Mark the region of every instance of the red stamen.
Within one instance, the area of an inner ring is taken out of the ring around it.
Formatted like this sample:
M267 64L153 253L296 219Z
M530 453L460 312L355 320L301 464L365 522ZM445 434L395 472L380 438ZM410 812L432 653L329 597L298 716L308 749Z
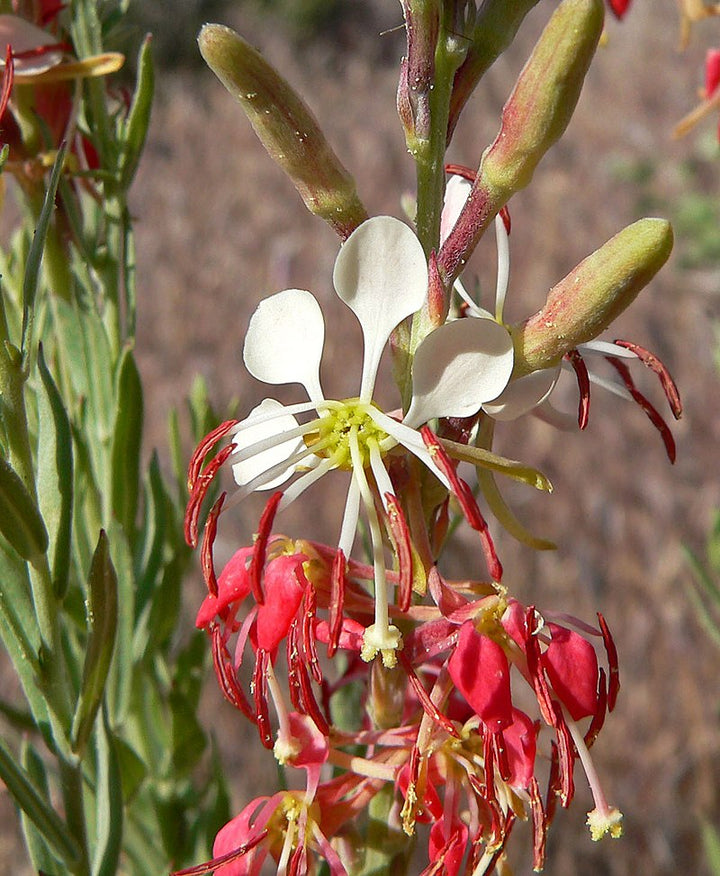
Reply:
M641 408L659 432L664 443L667 455L671 463L675 462L676 453L675 442L668 426L657 410L645 396L636 388L628 367L624 362L614 357L607 356L607 361L615 368L633 399Z
M253 674L252 689L257 715L256 721L261 741L265 748L272 749L273 743L269 715L267 692L267 668L269 661L269 653L259 648L256 655L256 662Z
M301 685L299 677L299 667L301 663L298 646L298 626L297 621L294 621L290 629L286 638L286 659L288 670L288 687L291 701L294 709L300 712L304 711Z
M449 718L444 715L433 702L414 670L404 650L396 652L396 653L420 702L423 709L430 718L438 724L450 735L458 739L460 735Z
M493 745L495 756L495 760L501 777L504 782L509 782L511 776L511 772L507 756L507 751L502 730L499 730L492 733Z
M217 679L221 690L226 699L252 722L256 724L256 718L242 690L238 684L230 655L223 640L219 625L214 624L209 631L211 637L213 662Z
M326 736L329 734L329 726L327 721L321 711L314 694L308 672L305 663L300 660L297 667L297 672L302 700L302 711L311 718L320 732Z
M574 786L573 773L575 757L575 750L571 735L561 711L559 704L553 703L555 714L554 726L558 743L560 791L560 801L563 808L569 807L574 795Z
M323 678L318 656L314 632L316 620L317 597L314 589L310 582L306 582L302 612L302 637L304 653L308 660L312 677L318 684L322 684Z
M598 699L597 706L590 725L584 737L584 742L588 749L593 745L601 729L604 724L607 711L607 694L606 675L604 669L601 667L598 674Z
M254 598L259 605L263 604L264 598L262 587L262 575L264 570L267 552L267 547L278 506L283 495L281 491L277 491L269 498L260 520L253 553L249 569L249 577Z
M411 604L413 579L412 572L412 554L409 527L404 513L396 496L385 492L385 497L388 507L387 521L398 561L398 572L399 576L396 602L402 612L407 612Z
M455 466L434 434L426 425L420 430L425 444L432 456L435 463L450 482L452 491L459 503L466 519L470 526L480 534L482 545L489 571L493 580L500 581L502 577L502 567L497 554L485 520L467 483L458 477Z
M445 170L447 174L451 174L458 175L471 182L475 181L477 175L477 171L466 166L457 164L450 163L445 165Z
M539 785L534 775L528 788L531 804L531 813L533 828L533 871L540 872L544 867L546 849L547 829L547 820L540 793Z
M339 548L334 557L331 572L331 583L329 609L329 638L327 648L328 657L332 658L338 647L343 621L344 598L346 582L347 562L343 551Z
M14 67L12 47L8 44L6 53L5 68L3 72L2 85L2 90L0 93L0 121L3 117L7 108L12 90L14 79Z
M511 219L509 209L506 204L500 210L498 214L502 220L507 234L510 235L511 231Z
M564 357L572 366L577 380L579 393L580 396L578 410L578 426L580 430L584 430L587 426L589 417L590 393L590 382L587 367L581 355L577 349L573 349L566 353Z
M233 428L239 424L239 420L227 420L222 423L205 436L198 445L193 453L189 463L188 472L188 491L192 494L194 491L196 482L202 468L204 460L211 449L218 441L230 432Z
M239 859L261 843L268 835L268 830L264 829L254 837L236 849L198 865L177 871L173 871L169 876L204 876Z
M613 342L618 346L628 349L636 355L644 365L651 369L658 377L675 419L680 419L682 415L682 403L677 386L668 369L655 354L643 347L630 341L617 339Z
M551 746L550 769L548 779L548 786L545 806L546 818L548 826L552 822L557 806L560 789L560 772L558 746L555 741L551 741Z
M608 626L602 614L598 613L598 619L608 660L608 686L607 697L608 711L613 711L620 688L619 667L618 655L616 647Z
M213 506L208 516L204 529L201 553L201 566L204 578L210 594L217 597L218 593L218 585L213 562L213 547L217 533L218 518L221 512L227 494L223 492Z
M214 478L221 467L233 451L234 445L230 444L222 449L210 462L193 483L191 494L186 508L184 524L184 531L186 542L193 548L197 547L199 532L199 519L202 505Z

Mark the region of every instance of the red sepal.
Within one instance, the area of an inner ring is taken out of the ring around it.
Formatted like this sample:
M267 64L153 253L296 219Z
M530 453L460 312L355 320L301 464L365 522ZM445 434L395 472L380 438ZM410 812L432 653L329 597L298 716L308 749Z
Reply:
M577 349L573 349L566 353L564 358L569 361L575 373L578 385L579 394L578 417L578 426L580 430L584 430L587 426L589 417L590 393L590 381L587 367L581 355Z
M257 719L237 681L231 658L223 640L221 628L217 625L213 625L209 631L211 638L213 662L220 689L227 700L247 717L251 722L256 723Z
M267 668L270 658L268 652L258 649L256 656L256 661L253 674L252 689L257 715L256 720L261 742L265 748L272 749L273 745L269 716L267 693Z
M607 703L608 711L613 711L620 688L619 669L618 653L612 636L603 615L599 613L597 615L599 624L602 634L608 661L608 680Z
M328 657L332 658L337 650L343 623L343 613L347 566L346 558L342 550L338 549L333 560L331 575L331 584L329 608L329 636L327 648Z
M268 542L279 503L283 495L281 491L277 491L269 499L259 521L258 530L255 546L249 569L249 574L252 592L257 603L262 604L264 599L262 588L262 576L265 564Z
M633 352L643 364L654 372L658 377L674 417L677 421L682 415L682 403L677 386L668 369L655 354L643 347L633 342L617 339L613 343Z
M458 501L465 517L470 526L479 533L490 574L494 581L501 581L503 569L495 549L487 524L467 483L458 476L455 466L437 438L428 426L423 426L420 431L424 442L437 466L450 482L452 493Z
M217 522L227 495L224 491L213 506L208 516L204 529L201 553L201 569L210 595L218 597L218 585L214 567L213 554L213 547L217 533Z
M409 528L404 513L396 496L389 493L384 493L388 508L387 521L393 541L398 562L398 571L399 577L396 602L402 612L407 612L410 606L412 597L412 555Z
M186 509L184 523L184 531L186 543L193 548L197 548L199 531L199 518L202 505L213 480L219 470L234 450L234 445L230 444L225 447L210 461L201 474L197 475L191 486L191 494ZM191 483L189 476L188 481L189 488Z

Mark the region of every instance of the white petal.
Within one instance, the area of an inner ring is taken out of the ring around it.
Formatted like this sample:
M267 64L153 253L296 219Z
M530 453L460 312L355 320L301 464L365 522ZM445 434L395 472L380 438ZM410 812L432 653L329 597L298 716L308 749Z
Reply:
M276 411L282 411L283 407L279 402L273 399L265 399L238 426L239 430L233 438L239 452L264 439L290 432L298 427L298 422L293 416L280 414L269 421L266 416ZM269 449L264 450L238 462L233 462L233 456L230 457L234 479L239 486L247 484L259 475L292 457L305 445L301 438L293 438ZM290 467L258 489L273 489L288 479L294 473L294 465ZM255 417L264 419L256 424L252 424Z
M440 244L442 244L449 235L453 228L466 202L472 188L471 182L460 175L452 175L448 181L446 187L440 225Z
M245 339L243 357L248 371L259 380L272 384L300 383L304 386L313 402L323 399L319 381L319 370L324 340L324 320L319 304L311 293L304 290L290 289L278 293L262 301L252 315Z
M14 55L21 55L28 52L28 57L14 58L14 70L19 74L39 74L59 64L63 58L62 50L48 51L36 54L31 54L32 50L56 44L57 40L48 32L17 16L3 13L0 17L0 44L3 48L0 60L0 69L5 67L5 47L11 44Z
M497 251L497 270L495 317L500 323L502 321L506 296L509 282L510 259L509 254L509 237L503 217L499 213L495 219L495 228Z
M612 356L622 358L627 358L638 359L637 355L631 350L608 341L594 340L579 345L578 350L582 355L591 354L599 354L605 356Z
M421 245L413 231L401 221L392 217L381 216L368 219L354 231L343 245L335 263L333 281L337 294L357 316L362 328L365 346L364 359L360 396L365 402L370 400L381 355L392 330L405 318L420 309L426 299L428 283L427 262Z
M465 318L445 324L428 335L419 346L413 362L413 396L410 408L403 422L412 427L418 426L436 417L464 417L476 413L484 402L494 399L505 389L513 369L514 354L512 340L508 331L496 322L486 319Z
M554 388L558 378L560 370L559 365L557 368L541 369L509 383L505 390L495 399L488 403L483 403L483 410L496 420L507 421L518 418L536 407L546 400Z

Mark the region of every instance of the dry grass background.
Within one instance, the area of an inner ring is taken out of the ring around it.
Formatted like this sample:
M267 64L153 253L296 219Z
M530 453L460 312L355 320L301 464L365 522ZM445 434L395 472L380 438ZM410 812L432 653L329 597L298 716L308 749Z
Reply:
M691 242L680 238L675 257L616 326L617 334L637 341L661 354L679 381L687 412L677 428L678 463L668 465L659 437L639 410L596 392L586 434L561 434L534 420L499 427L496 448L540 467L556 485L551 497L512 492L514 506L534 530L557 541L558 552L538 555L497 534L508 585L520 599L589 618L602 610L616 635L624 690L594 752L609 795L626 813L626 838L592 845L582 821L591 804L579 774L576 805L553 826L547 872L556 876L703 873L698 827L702 817L720 824L720 690L717 653L704 638L686 598L687 567L680 546L702 547L712 508L720 505L717 446L720 438L720 394L712 360L712 319L720 317L719 265L691 272L680 270L680 257ZM307 214L290 184L265 155L241 112L209 72L199 69L161 72L150 140L134 191L140 298L138 353L147 393L148 443L164 450L166 414L185 396L197 372L207 379L213 401L222 409L234 395L246 411L265 394L245 373L241 361L242 338L250 313L263 296L290 285L314 290L329 313L324 377L328 392L352 393L358 364L349 350L360 336L333 297L330 281L337 243L331 231ZM568 133L540 165L530 189L514 197L509 318L519 318L538 308L550 286L617 230L640 216L645 187L631 178L620 182L617 167L646 163L656 168L653 189L671 218L684 183L680 163L698 154L694 140L673 143L670 128L693 102L703 51L698 37L687 54L679 56L673 0L637 0L624 25L609 24L609 45L600 51ZM289 42L280 26L269 27L234 5L225 21L251 37L307 98L344 163L354 174L369 212L401 215L399 197L413 188L413 169L393 107L401 34L376 35L400 22L399 4L375 2L369 33L343 32L343 47ZM515 46L493 67L459 125L449 158L472 166L495 133L502 104L551 6L542 2L523 27ZM248 733L229 705L220 702L209 681L206 713L222 744L238 808L275 775L271 754L248 754ZM284 518L285 531L333 539L338 526L337 497L320 486L311 494L314 504ZM249 506L223 525L226 549L249 539L258 508ZM492 250L483 246L468 269L488 291L495 285ZM472 575L477 545L461 535L452 563ZM719 195L718 164L696 160L703 188ZM200 590L188 591L188 624ZM520 854L517 873L530 872L527 855Z

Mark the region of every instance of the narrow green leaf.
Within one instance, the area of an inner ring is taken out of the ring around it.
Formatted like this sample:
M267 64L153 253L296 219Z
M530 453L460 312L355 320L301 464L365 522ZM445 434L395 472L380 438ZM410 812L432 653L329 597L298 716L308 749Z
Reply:
M0 531L23 559L35 562L44 554L48 546L48 536L43 519L37 506L21 479L6 460L0 458Z
M50 547L53 583L56 596L60 601L67 590L71 556L71 540L73 497L73 464L72 441L69 419L59 392L45 361L41 344L38 355L38 363L42 384L42 391L38 393L38 449L37 482L39 505L50 536Z
M111 559L108 539L105 532L101 530L88 578L88 623L90 631L83 670L83 677L72 729L72 749L78 753L84 750L102 700L114 648L117 628L118 601L117 594L117 577Z
M140 460L143 416L143 400L141 380L131 348L126 348L122 356L119 368L117 390L117 406L113 431L112 446L112 509L132 543L138 504Z
M66 148L64 144L58 151L52 171L30 250L27 261L23 289L23 316L21 350L25 359L29 350L35 349L32 340L35 300L37 294L42 256L50 222L54 209L55 197L66 154Z
M40 670L38 656L40 638L37 626L32 620L34 613L27 566L7 544L4 540L0 539L0 637L16 671L35 722L41 730L46 741L51 740L46 702L37 683Z
M71 872L80 857L80 851L74 839L69 835L65 824L42 794L38 791L25 770L18 765L16 757L9 752L0 739L0 776L17 805L37 827L41 835Z
M120 135L121 151L119 159L120 184L123 190L128 189L135 175L144 146L149 126L154 92L154 71L151 47L151 38L149 34L143 42L139 55L137 81L129 114Z
M702 827L702 837L706 860L711 873L715 876L720 876L720 834L716 828L708 822L703 822Z
M31 862L35 870L39 873L56 873L62 865L50 849L49 845L36 825L25 813L20 811L20 820L23 833ZM51 800L51 794L45 764L30 742L24 740L21 747L20 756L20 764L40 795L46 800Z
M91 870L92 876L116 876L123 837L123 800L120 767L114 739L107 723L107 716L103 710L102 720L98 721L96 735L96 768L97 772L96 795L96 839Z
M163 562L164 548L168 525L168 511L169 499L166 493L160 469L157 453L154 451L151 458L145 490L142 530L140 534L142 541L137 550L138 558L136 572L137 582L136 613L140 613L156 588Z
M134 573L132 557L125 532L117 520L111 520L109 528L109 536L111 541L113 562L117 573L118 591L118 610L115 652L108 681L106 695L111 726L124 725L128 715L135 669L133 661L133 632L134 628L136 579Z

